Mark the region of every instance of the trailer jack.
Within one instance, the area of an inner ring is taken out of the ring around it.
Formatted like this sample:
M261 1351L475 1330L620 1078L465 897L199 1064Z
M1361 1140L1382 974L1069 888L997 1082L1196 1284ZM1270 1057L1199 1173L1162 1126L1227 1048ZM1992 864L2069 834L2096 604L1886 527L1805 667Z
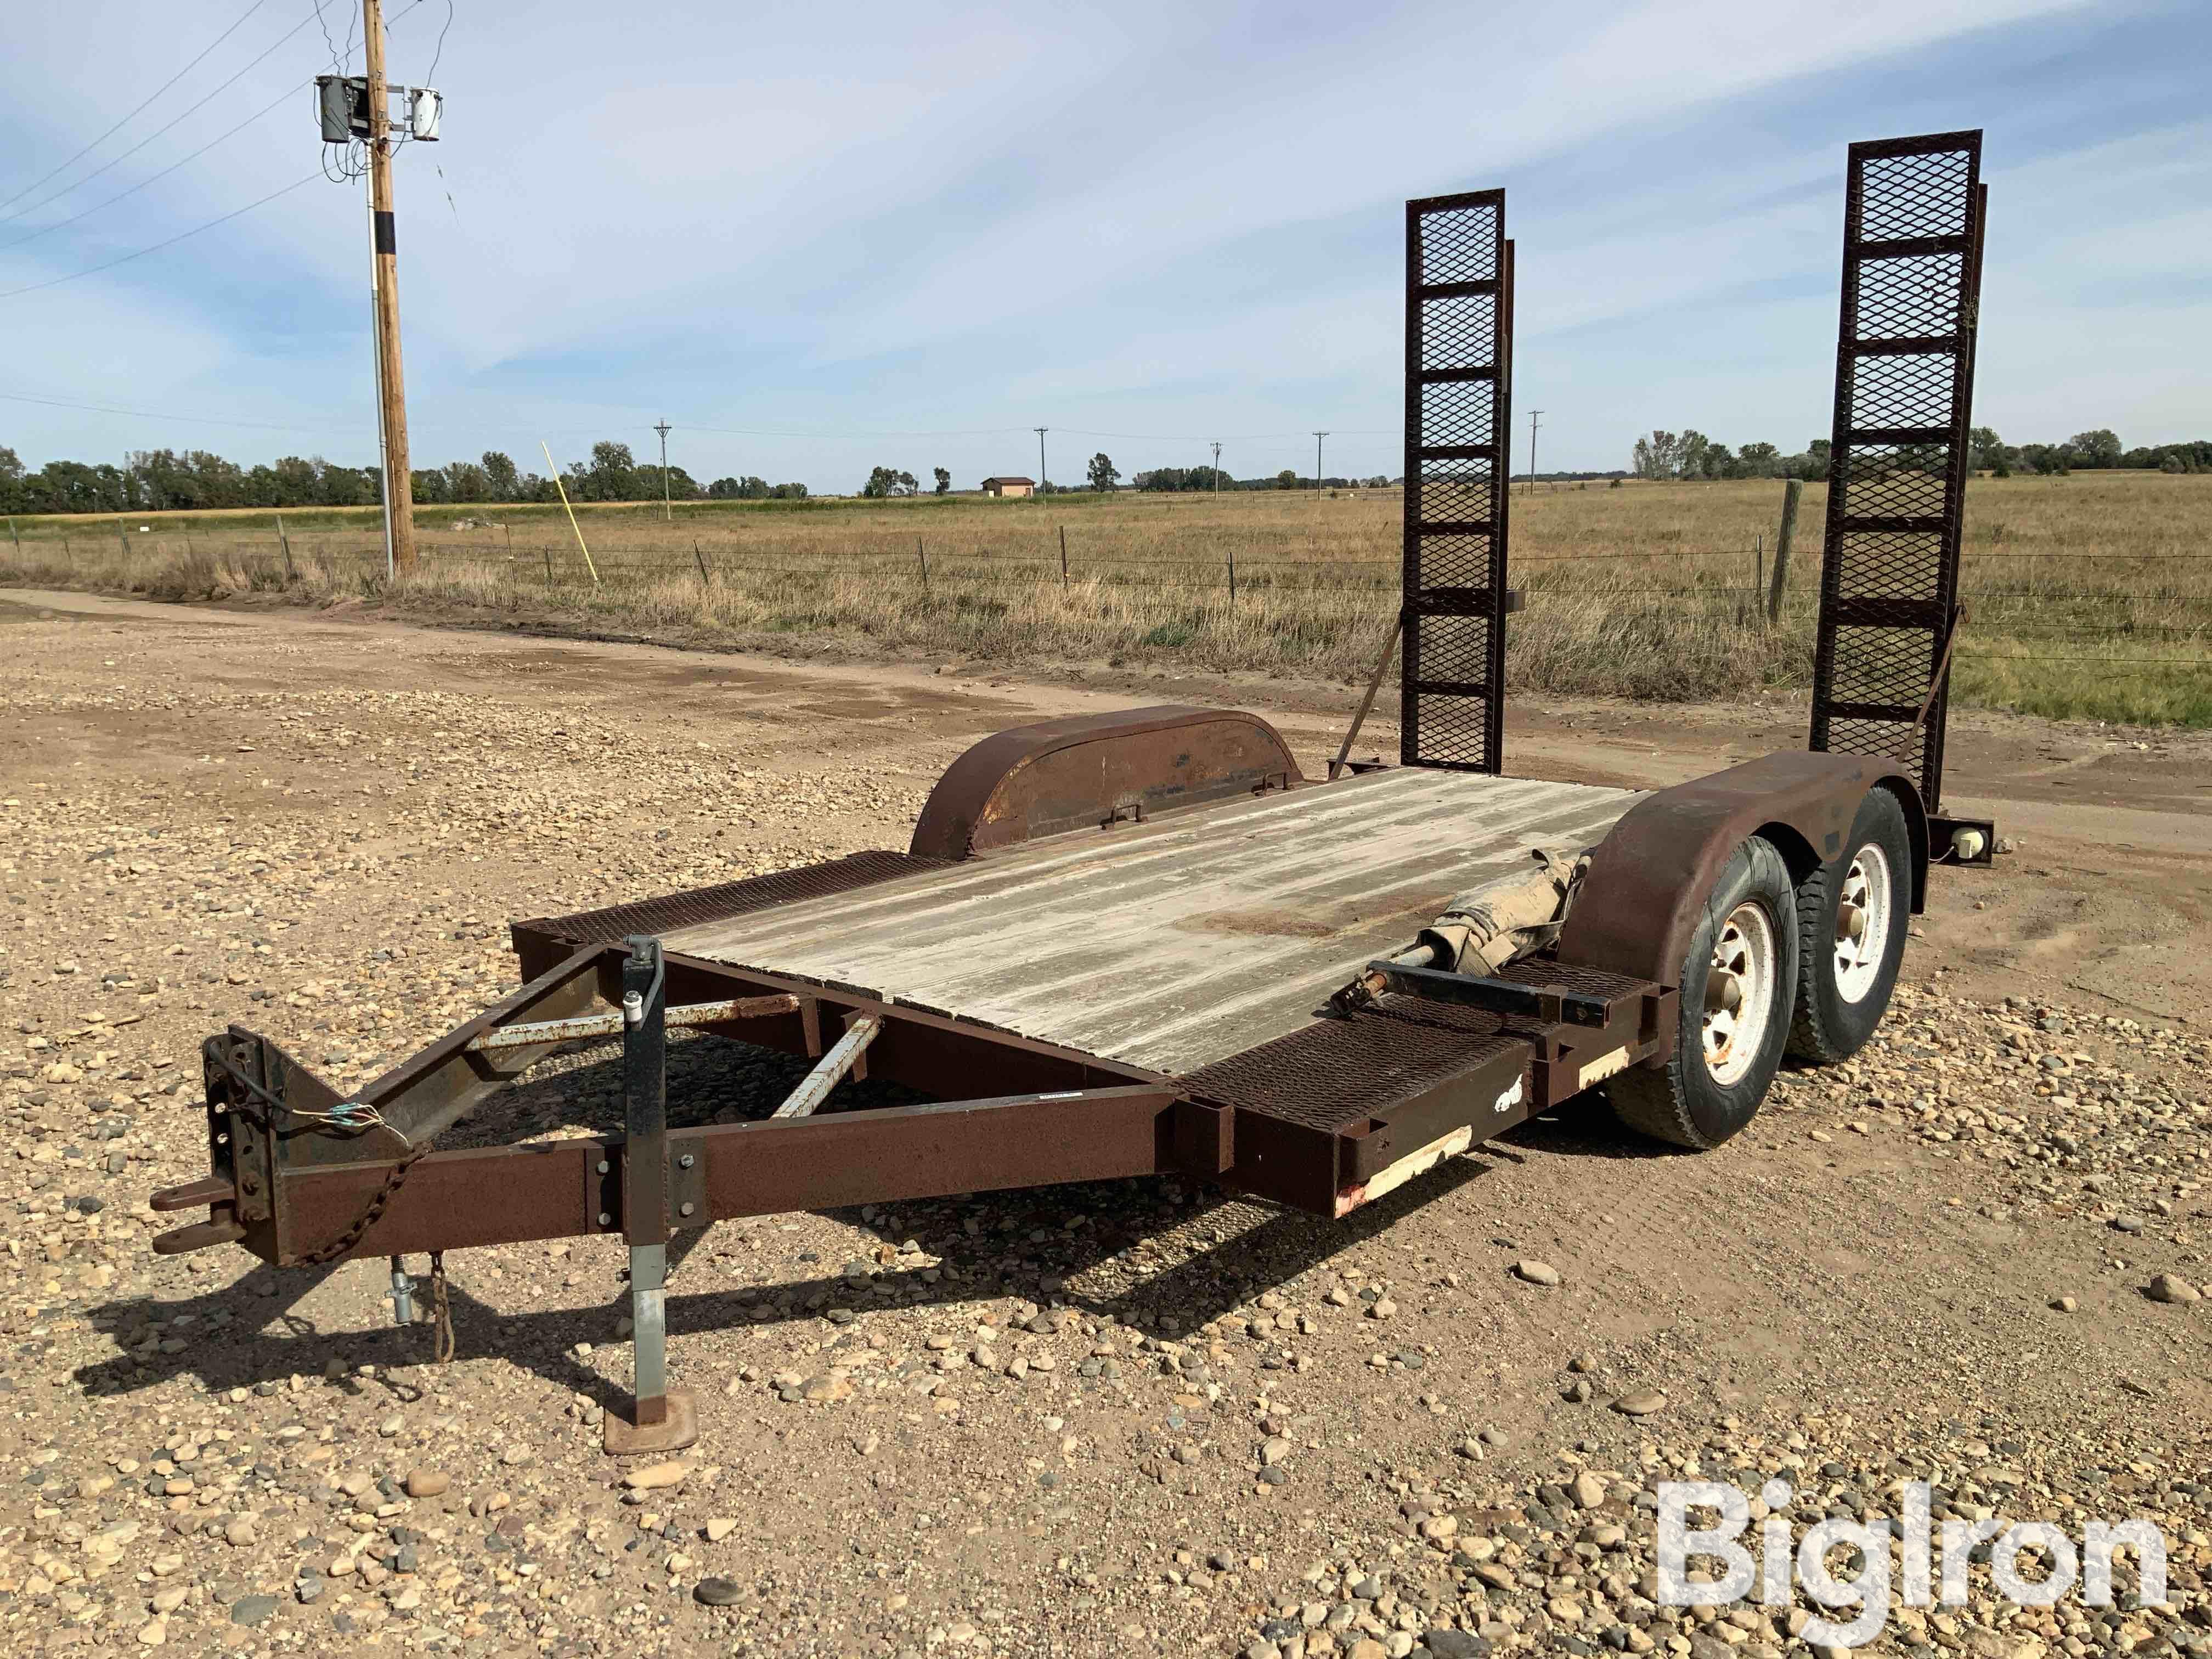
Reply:
M628 1244L632 1324L633 1384L628 1414L611 1407L604 1416L604 1445L611 1455L678 1450L696 1442L699 1431L696 1400L689 1391L670 1389L667 1383L665 1295L668 1242L671 1235L666 1096L666 973L659 939L632 934L622 970L626 1155L623 1162L624 1239Z

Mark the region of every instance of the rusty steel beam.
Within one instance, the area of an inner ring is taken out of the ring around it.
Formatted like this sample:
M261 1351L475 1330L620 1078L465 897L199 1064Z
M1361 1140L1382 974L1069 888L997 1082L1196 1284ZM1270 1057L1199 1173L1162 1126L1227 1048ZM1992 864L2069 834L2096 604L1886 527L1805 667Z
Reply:
M497 1027L477 1036L467 1046L476 1051L567 1042L618 1034L624 1026L621 1012L611 1011L605 1013ZM759 997L743 997L675 1006L665 1011L665 1025L671 1028L703 1026L797 1012L799 999L785 994Z
M865 1016L880 1019L884 1028L868 1050L869 1076L902 1084L939 1098L960 1099L983 1077L1008 1095L1162 1082L1158 1073L1067 1048L833 987L672 952L665 957L672 994L706 986L750 994L787 993L817 1008L820 1024ZM748 1042L818 1059L823 1047L806 1040L803 1005L799 1014L769 1019L745 1033Z
M385 1120L416 1145L435 1137L479 1102L551 1052L551 1042L494 1050L477 1049L475 1040L494 1030L535 1015L564 1019L601 1000L608 962L619 962L621 951L592 945L579 950L495 1006L364 1086L353 1098L375 1107ZM283 1153L292 1162L340 1163L356 1158L358 1150L349 1142L318 1134L289 1138Z
M681 1224L854 1205L1186 1170L1183 1157L1204 1164L1223 1133L1218 1109L1182 1102L1173 1086L1158 1084L1000 1097L669 1131L665 1157L672 1166L689 1156L685 1189L700 1191L702 1208ZM416 1164L378 1218L340 1260L626 1232L626 1141L580 1139L544 1144L428 1154ZM244 1242L258 1255L287 1266L341 1235L385 1184L391 1163L300 1168L280 1174L276 1208L291 1219L284 1249L277 1253L273 1227L254 1227Z

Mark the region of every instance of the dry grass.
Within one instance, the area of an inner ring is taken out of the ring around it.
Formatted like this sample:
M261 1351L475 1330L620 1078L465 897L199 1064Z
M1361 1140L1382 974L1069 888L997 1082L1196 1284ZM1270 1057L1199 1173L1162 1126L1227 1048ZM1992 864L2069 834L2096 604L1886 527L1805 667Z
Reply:
M197 597L218 590L282 592L309 603L355 596L646 632L677 629L732 641L804 633L895 652L951 653L1005 662L1170 660L1192 667L1353 681L1367 670L1397 593L1401 507L1396 493L1156 497L685 504L665 523L657 506L580 509L599 580L594 585L557 506L421 509L422 570L396 588L386 584L374 509L286 514L289 567L270 513L143 516L129 520L21 520L21 546L0 545L0 579ZM1969 491L1965 590L1973 614L1956 670L1960 700L2065 716L2212 725L2212 562L2199 544L2212 505L2212 478L2148 474L2077 474L2067 478L1978 479ZM1784 615L1769 628L1752 593L1762 542L1771 550L1782 486L1766 483L1562 487L1514 500L1514 579L1528 602L1509 631L1509 677L1516 689L1678 699L1733 696L1808 681L1824 489L1807 488Z

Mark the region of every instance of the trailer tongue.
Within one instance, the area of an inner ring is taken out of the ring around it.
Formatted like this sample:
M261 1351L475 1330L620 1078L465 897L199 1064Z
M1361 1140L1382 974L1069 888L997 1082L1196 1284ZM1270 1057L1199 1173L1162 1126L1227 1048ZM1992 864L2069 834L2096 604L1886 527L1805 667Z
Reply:
M203 1045L210 1174L154 1195L155 1210L207 1213L155 1241L164 1254L234 1243L278 1267L388 1257L402 1319L412 1305L404 1257L429 1252L439 1306L446 1250L568 1237L620 1235L629 1247L635 1398L606 1419L610 1452L672 1449L699 1433L696 1403L666 1382L665 1285L670 1239L720 1219L1047 1184L1176 1172L1326 1216L1344 1216L1468 1147L1602 1083L1631 1127L1692 1148L1718 1145L1755 1113L1786 1044L1819 1062L1854 1051L1885 1008L1931 859L1986 862L1989 825L1934 817L1948 633L1848 592L1848 574L1824 572L1821 732L1874 733L1873 754L1778 753L1656 793L1502 776L1506 474L1512 263L1500 191L1410 204L1402 765L1331 765L1328 783L1308 781L1273 729L1253 715L1172 706L1022 728L983 740L948 769L925 807L911 847L512 928L526 982L514 994L347 1098L264 1036L234 1027ZM440 1133L567 1045L620 1039L623 1134L439 1151ZM724 1123L670 1122L668 1031L727 1036L807 1059L811 1068L767 1118ZM1833 700L1850 641L1890 626L1923 630L1929 684L1911 721ZM1962 465L1975 261L1956 260L1959 373L1941 464ZM838 1085L870 1077L905 1085L921 1104L845 1109ZM1922 537L1956 570L1955 495L1945 524L1880 532ZM1876 521L1831 506L1833 549ZM1855 147L1853 215L1869 187Z

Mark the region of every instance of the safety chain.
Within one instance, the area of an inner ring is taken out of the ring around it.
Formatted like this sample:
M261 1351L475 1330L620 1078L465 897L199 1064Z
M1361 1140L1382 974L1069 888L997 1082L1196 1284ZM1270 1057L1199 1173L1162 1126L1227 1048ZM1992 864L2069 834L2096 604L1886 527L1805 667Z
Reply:
M392 1166L383 1184L356 1221L343 1233L331 1242L296 1258L301 1265L317 1265L334 1261L349 1252L374 1222L380 1218L388 1203L404 1182L413 1165L430 1151L429 1141L416 1146Z
M434 1331L434 1364L442 1368L454 1358L456 1344L442 1252L434 1250L430 1254L432 1304Z
M355 1222L334 1240L296 1259L301 1265L321 1265L347 1254L380 1216L405 1179L412 1166L431 1149L429 1141L413 1146L395 1127L383 1123L380 1117L371 1121L366 1118L357 1124L340 1121L340 1127L386 1127L410 1146L406 1154L394 1164L380 1188ZM265 1105L267 1115L256 1125L265 1133L274 1134L277 1112L312 1121L328 1115L299 1113L249 1075L226 1047L216 1049L217 1057L229 1079Z

